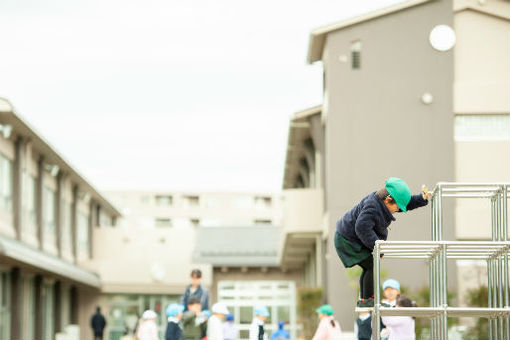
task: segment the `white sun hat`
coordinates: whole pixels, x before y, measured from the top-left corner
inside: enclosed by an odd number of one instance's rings
[[[226,315],[230,314],[229,310],[228,309],[224,303],[220,302],[218,302],[212,306],[212,313],[217,314],[222,314]]]
[[[142,315],[142,319],[146,320],[151,319],[155,319],[157,318],[157,314],[154,311],[150,310],[146,310]]]

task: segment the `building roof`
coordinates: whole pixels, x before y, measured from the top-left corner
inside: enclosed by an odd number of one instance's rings
[[[510,20],[510,1],[489,1],[483,2],[472,0],[454,0],[454,12],[460,12],[466,10],[470,10],[485,14],[506,20]]]
[[[387,15],[434,0],[411,0],[387,7],[336,23],[324,26],[313,30],[310,35],[307,62],[310,63],[321,60],[326,39],[328,34],[342,29],[351,26],[377,18]]]
[[[0,123],[4,124],[11,125],[13,129],[13,134],[24,137],[31,141],[35,150],[46,158],[44,159],[52,164],[56,165],[70,177],[72,181],[78,185],[80,189],[88,192],[95,201],[109,213],[116,217],[122,216],[120,212],[105,198],[81,175],[63,157],[32,127],[18,114],[8,100],[0,98]]]
[[[312,107],[295,113],[290,120],[285,165],[284,170],[283,189],[294,188],[294,180],[297,176],[299,171],[299,160],[304,156],[303,141],[308,138],[310,138],[310,132],[308,118],[321,113],[322,109],[322,105]]]
[[[194,261],[198,263],[208,263],[214,266],[246,267],[263,266],[279,266],[279,252],[282,228],[274,226],[251,226],[249,227],[203,227],[199,229],[197,233],[194,254]]]
[[[15,240],[0,235],[0,254],[6,257],[32,267],[55,274],[62,277],[67,278],[76,282],[82,284],[96,288],[100,288],[101,286],[100,280],[98,275],[81,268],[71,263],[46,253]]]

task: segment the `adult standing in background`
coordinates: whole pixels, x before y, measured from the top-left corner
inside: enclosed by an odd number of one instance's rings
[[[94,336],[94,340],[103,340],[103,335],[104,329],[106,326],[106,321],[104,317],[101,313],[101,309],[97,305],[96,312],[91,318],[91,327],[93,330]]]
[[[206,288],[202,287],[201,284],[202,272],[198,269],[194,269],[191,273],[191,284],[187,286],[184,294],[181,299],[181,304],[185,307],[185,311],[189,310],[188,309],[188,302],[191,297],[196,297],[200,302],[202,306],[202,310],[209,310],[209,294]]]

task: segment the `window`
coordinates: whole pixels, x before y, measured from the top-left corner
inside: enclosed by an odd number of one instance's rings
[[[361,50],[362,44],[361,46],[361,41],[358,40],[351,43],[351,65],[352,69],[360,69],[361,67]]]
[[[10,275],[8,272],[0,271],[0,339],[10,339],[10,324],[11,318],[10,309],[11,311],[10,304],[11,293],[10,280]]]
[[[30,175],[26,171],[23,174],[23,186],[24,190],[22,200],[22,204],[23,214],[26,222],[25,226],[26,230],[35,235],[36,231],[36,201],[37,197],[36,194],[37,186],[37,182],[36,178]]]
[[[155,196],[156,205],[161,206],[167,206],[172,205],[172,200],[173,202],[172,196],[166,195],[159,195]]]
[[[291,339],[297,338],[296,291],[295,283],[290,281],[219,281],[217,285],[217,298],[225,303],[234,316],[235,323],[240,331],[240,339],[247,339],[250,326],[253,319],[253,307],[262,304],[268,308],[270,315],[266,322],[266,330],[277,329],[277,324],[279,320],[287,322],[286,330],[287,328],[291,334]]]
[[[184,203],[184,205],[189,207],[198,206],[200,202],[199,197],[200,196],[189,195],[183,197]]]
[[[72,244],[72,204],[65,200],[62,203],[63,214],[62,215],[62,248],[71,251],[72,247],[71,242]]]
[[[267,196],[257,196],[254,198],[255,206],[258,208],[269,208],[271,207],[272,199],[271,197]]]
[[[454,134],[456,140],[503,140],[510,139],[510,115],[506,114],[475,114],[471,115],[455,115],[455,130]]]
[[[156,218],[155,221],[155,226],[158,227],[172,227],[172,222],[170,218]]]
[[[44,206],[44,237],[45,241],[47,240],[52,243],[55,243],[56,237],[56,194],[51,188],[44,187],[43,191],[44,195],[44,200],[43,198]]]
[[[12,188],[13,182],[12,178],[13,174],[12,169],[12,162],[4,156],[0,154],[0,208],[8,212],[12,212]]]
[[[77,218],[77,251],[78,255],[81,259],[89,257],[89,242],[90,242],[89,238],[88,215],[81,212],[79,212]]]
[[[111,226],[112,224],[112,220],[110,216],[103,211],[103,209],[99,209],[99,226]]]
[[[193,218],[191,219],[190,220],[190,224],[194,227],[198,227],[200,224],[200,220],[198,219]]]
[[[42,312],[43,320],[43,340],[50,340],[54,338],[54,329],[55,299],[55,293],[53,284],[44,284],[42,292],[43,296],[43,314]]]
[[[272,223],[273,222],[269,219],[256,219],[255,221],[254,219],[254,224],[257,225],[271,225]]]

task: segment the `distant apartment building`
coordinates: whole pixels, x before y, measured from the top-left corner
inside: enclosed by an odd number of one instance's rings
[[[69,325],[79,325],[84,332],[81,338],[86,340],[90,317],[95,308],[94,299],[100,295],[101,281],[90,262],[95,256],[93,234],[95,229],[114,226],[121,214],[36,132],[18,115],[14,113],[11,104],[6,100],[0,98],[0,321],[0,339],[21,340],[31,340],[35,339],[50,340],[55,338],[55,334],[65,332]]]
[[[283,193],[263,193],[151,192],[119,191],[106,194],[123,212],[123,218],[116,229],[97,229],[95,235],[95,251],[98,255],[96,266],[103,284],[101,305],[105,307],[110,323],[108,330],[111,339],[118,339],[126,324],[149,307],[157,311],[160,315],[159,324],[161,333],[165,328],[164,308],[169,302],[178,301],[188,283],[191,270],[198,267],[203,273],[203,285],[209,289],[212,303],[220,300],[226,303],[232,313],[240,329],[242,339],[247,339],[249,325],[253,317],[253,307],[259,304],[266,304],[271,312],[267,331],[275,329],[278,321],[285,321],[295,339],[299,328],[296,310],[297,290],[301,287],[315,287],[321,284],[317,279],[317,261],[322,262],[321,243],[316,253],[318,234],[314,229],[320,216],[311,214],[299,203],[303,194],[314,201],[311,206],[321,205],[322,197],[316,193],[304,193],[291,190]],[[285,212],[289,209],[301,212],[297,219],[285,219]],[[129,264],[129,271],[125,267],[124,263]]]
[[[510,181],[510,49],[510,2],[502,0],[473,1],[467,0],[412,0],[311,31],[308,63],[322,62],[324,76],[322,105],[296,113],[290,122],[283,188],[304,191],[321,191],[324,199],[321,214],[326,253],[323,271],[327,301],[334,306],[343,329],[352,329],[356,298],[355,279],[348,276],[337,256],[333,243],[336,221],[365,195],[382,187],[386,177],[393,176],[404,178],[414,192],[419,192],[422,183],[432,186],[439,181]],[[490,236],[490,220],[488,204],[466,200],[455,202],[449,200],[444,221],[446,239],[481,239]],[[430,240],[429,209],[422,209],[415,212],[397,215],[389,233],[392,240]],[[427,285],[426,264],[409,261],[382,261],[388,276],[399,280],[409,289],[417,289]],[[467,288],[473,286],[473,268],[476,263],[461,261],[449,265],[448,287],[458,292],[460,304]]]

